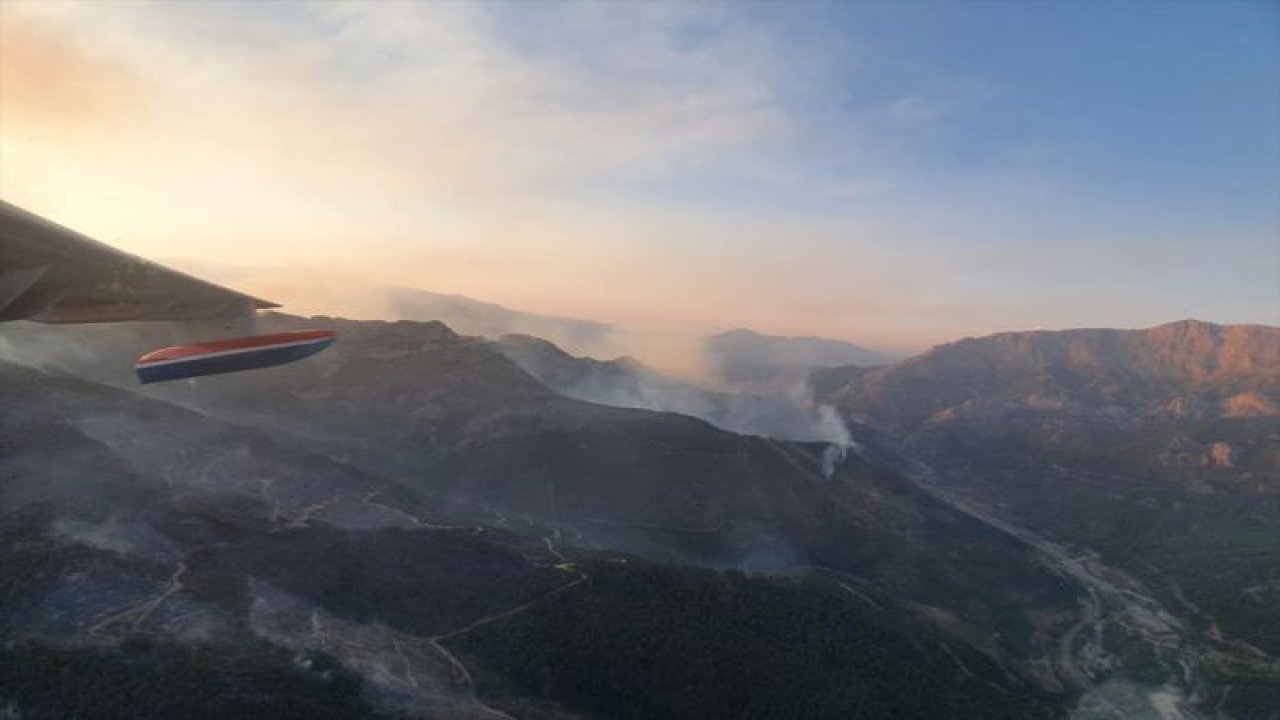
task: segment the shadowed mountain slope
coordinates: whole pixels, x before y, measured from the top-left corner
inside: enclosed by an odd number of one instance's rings
[[[439,323],[383,322],[324,321],[340,331],[340,342],[324,354],[291,366],[155,388],[147,392],[275,437],[405,488],[453,524],[489,524],[544,538],[548,546],[617,549],[661,560],[786,572],[817,566],[848,577],[850,582],[915,607],[917,612],[1013,664],[1046,654],[1075,611],[1077,587],[1057,575],[1022,541],[952,508],[902,477],[824,443],[793,443],[730,433],[683,415],[599,406],[558,396],[484,341],[456,335]],[[294,329],[304,321],[279,315],[264,320],[266,330]],[[1046,671],[1040,680],[1051,685],[1058,682]]]
[[[380,412],[319,417],[295,434],[268,429],[300,405],[269,412],[269,403],[314,403],[298,385],[252,403],[237,393],[221,396],[223,419],[66,375],[0,363],[0,532],[4,575],[0,585],[0,696],[25,716],[123,717],[136,702],[155,708],[155,717],[239,715],[374,717],[398,712],[444,718],[498,718],[495,706],[516,717],[574,718],[630,706],[628,717],[734,717],[744,707],[763,717],[784,717],[798,697],[792,678],[815,678],[802,691],[816,718],[855,717],[878,708],[901,707],[904,717],[1053,717],[1060,700],[1000,667],[1020,668],[1011,651],[930,627],[897,595],[949,599],[910,577],[917,572],[948,589],[943,563],[925,567],[918,549],[893,547],[897,527],[863,531],[862,541],[880,537],[901,581],[868,564],[877,581],[835,575],[771,579],[649,565],[641,560],[576,548],[563,536],[527,523],[518,534],[459,521],[476,509],[470,500],[442,504],[435,473],[460,474],[452,453],[530,457],[452,426],[437,439],[448,450],[431,475],[397,482],[385,474],[333,459],[328,449],[374,442],[370,427],[360,443],[331,441],[330,434],[383,420]],[[443,380],[403,408],[442,409],[486,426],[482,416],[513,404],[532,417],[565,402],[547,421],[564,433],[575,427],[562,418],[582,404],[560,400],[502,360],[486,366],[474,349],[489,349],[434,326],[405,326],[360,350],[385,359],[398,348],[446,345],[434,363]],[[878,509],[925,533],[1011,573],[1024,549],[917,497],[888,477],[870,481],[887,496]],[[688,430],[733,438],[693,419],[656,415],[674,430],[639,433],[637,443],[679,449]],[[745,663],[697,663],[678,643],[691,636],[700,648],[781,647]],[[608,432],[574,437],[603,442],[603,434],[628,432],[650,414],[584,406]],[[470,374],[513,380],[505,397],[481,391],[453,398],[444,383],[467,386]],[[806,455],[794,448],[765,470],[785,477]],[[495,492],[493,516],[519,503],[520,491]],[[819,654],[794,645],[797,616],[813,619],[804,635]],[[704,688],[707,705],[686,705],[685,682]],[[780,531],[807,523],[817,509],[801,518],[772,517]],[[593,623],[586,637],[568,618],[583,611]],[[226,421],[239,401],[252,426]],[[839,618],[841,635],[822,639],[821,627]],[[555,663],[537,659],[538,649],[556,646]],[[655,677],[648,668],[677,669],[679,676]],[[515,485],[525,477],[515,465],[504,472]],[[50,673],[66,678],[54,692],[46,682]],[[169,388],[175,394],[205,391],[199,386]],[[506,432],[521,436],[528,418]],[[1027,597],[1003,600],[1021,609]],[[858,523],[877,522],[867,510]],[[650,642],[630,642],[637,631]]]

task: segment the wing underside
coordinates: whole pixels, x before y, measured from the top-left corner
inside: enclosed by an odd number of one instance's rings
[[[253,311],[278,305],[216,285],[118,250],[0,200],[0,321],[23,319],[47,323],[89,323],[143,320],[182,321],[213,321],[251,316]]]

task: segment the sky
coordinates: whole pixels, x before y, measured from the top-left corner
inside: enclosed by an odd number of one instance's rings
[[[907,353],[960,337],[1031,328],[1143,327],[1185,318],[1280,325],[1280,3],[1269,0],[1094,2],[603,2],[77,2],[0,0],[0,197],[133,253],[196,268],[268,268],[293,282],[314,277],[317,287],[391,285],[462,294],[523,310],[635,326],[710,331],[745,326],[767,333],[834,337]],[[341,291],[290,297],[305,309],[343,314]],[[271,296],[270,280],[243,289]]]

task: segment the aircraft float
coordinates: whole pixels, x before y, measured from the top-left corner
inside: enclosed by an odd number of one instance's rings
[[[184,337],[206,339],[147,352],[137,359],[135,369],[142,384],[269,367],[293,362],[322,351],[335,341],[335,331],[320,329],[261,335],[254,335],[256,311],[280,306],[194,277],[119,250],[0,199],[0,322],[19,320],[58,324],[158,321],[176,323]]]

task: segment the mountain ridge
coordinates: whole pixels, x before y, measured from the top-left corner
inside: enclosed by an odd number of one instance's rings
[[[774,390],[802,382],[807,373],[816,368],[848,365],[877,366],[893,361],[893,356],[848,341],[808,336],[802,337],[766,335],[742,327],[708,336],[704,340],[707,360],[715,377],[731,388],[754,390]]]
[[[1280,398],[1280,328],[1261,325],[1220,325],[1188,320],[1137,330],[1083,329],[1005,333],[956,341],[888,366],[871,369],[837,369],[813,374],[812,381],[823,396],[857,414],[872,416],[908,432],[942,411],[982,398],[1034,405],[1068,401],[1099,406],[1122,406],[1152,412],[1183,398],[1189,407],[1209,401],[1265,410]],[[1232,398],[1252,392],[1255,397]]]

